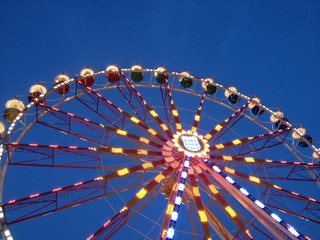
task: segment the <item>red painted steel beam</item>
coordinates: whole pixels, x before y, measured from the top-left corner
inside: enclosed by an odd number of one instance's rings
[[[80,182],[66,187],[57,188],[47,192],[34,194],[24,198],[9,201],[9,202],[2,205],[3,210],[6,218],[6,221],[8,225],[31,219],[37,217],[42,216],[67,208],[75,206],[94,200],[98,199],[104,196],[107,184],[107,180],[95,179],[84,182]]]
[[[72,168],[98,169],[100,166],[101,157],[101,153],[93,151],[89,148],[84,148],[75,146],[71,146],[45,145],[41,145],[32,143],[30,144],[14,143],[6,144],[6,149],[9,153],[13,152],[18,153],[23,153],[24,155],[22,159],[17,157],[13,158],[9,155],[9,165],[30,166],[49,167]]]
[[[226,155],[219,155],[211,154],[210,157],[211,161],[219,163],[219,164],[224,162],[230,164],[229,166],[233,166],[235,167],[244,165],[248,167],[254,175],[262,179],[285,180],[308,181],[318,181],[320,174],[320,164],[312,163],[291,162],[287,161],[277,161],[269,159],[265,159],[249,157],[245,157]],[[313,174],[313,176],[310,175],[310,170]]]
[[[118,213],[112,218],[105,223],[101,228],[89,237],[88,236],[87,240],[92,240],[105,239],[103,240],[109,239],[124,225],[127,219],[128,215],[128,211],[126,210],[125,210]]]
[[[208,131],[208,134],[203,138],[207,139],[210,146],[213,146],[215,142],[219,139],[230,129],[244,116],[243,112],[246,108],[247,110],[248,103],[246,103],[228,118],[216,125],[212,130]]]
[[[265,196],[268,200],[265,204],[275,209],[280,210],[297,217],[301,218],[301,217],[307,220],[315,223],[320,224],[320,202],[315,199],[303,196],[298,193],[289,191],[281,188],[279,189],[268,187],[262,195],[262,200]]]
[[[163,75],[165,79],[164,78],[165,85],[161,84],[160,87],[159,86],[162,101],[162,105],[163,105],[166,118],[166,123],[169,128],[173,132],[175,132],[174,128],[172,124],[175,122],[174,117],[172,114],[172,111],[170,103],[170,98],[169,91],[166,86],[168,80],[167,79],[168,76],[165,74]]]
[[[88,87],[86,87],[81,84],[77,82],[76,87],[75,98],[85,106],[91,110],[103,119],[108,122],[111,126],[115,126],[120,129],[124,129],[124,124],[127,117],[120,112],[118,111],[117,107],[112,104],[106,99],[101,95],[97,93]]]
[[[147,102],[130,82],[128,78],[122,73],[120,73],[120,78],[119,85],[122,81],[126,88],[126,89],[130,94],[129,96],[125,95],[127,94],[124,88],[118,86],[118,90],[122,93],[120,94],[124,95],[127,102],[131,107],[133,111],[137,114],[141,121],[145,122],[148,120],[148,116],[152,118],[150,119],[155,123],[155,127],[156,127],[158,131],[162,132],[170,139],[174,138],[172,134],[168,128],[160,118],[156,112]]]
[[[213,145],[209,148],[212,154],[217,155],[223,155],[224,152],[230,149],[234,150],[233,156],[241,156],[249,154],[269,148],[282,144],[287,137],[290,131],[288,128],[283,130],[277,130],[273,132],[259,135],[257,136],[244,138],[240,139],[236,139],[232,141],[224,143]]]
[[[45,116],[39,119],[37,119],[37,123],[41,124],[50,128],[57,130],[75,137],[84,139],[88,141],[100,145],[104,145],[101,143],[101,139],[105,139],[106,133],[106,129],[102,128],[99,124],[91,122],[89,119],[83,118],[78,117],[71,113],[67,113],[58,109],[43,105],[43,104],[37,106],[37,114],[42,112],[46,112]]]
[[[121,71],[120,74],[120,80],[118,83],[118,89],[119,91],[125,99],[126,101],[130,106],[134,112],[138,117],[141,121],[146,122],[147,113],[148,111],[145,106],[143,102],[143,99],[140,97],[135,89],[129,81]],[[125,87],[120,87],[121,82]]]

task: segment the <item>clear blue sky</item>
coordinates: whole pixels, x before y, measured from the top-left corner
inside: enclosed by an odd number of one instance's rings
[[[111,63],[116,63],[119,67],[128,68],[137,62],[150,69],[162,65],[173,71],[180,71],[186,69],[196,76],[203,77],[212,76],[220,83],[226,86],[235,85],[242,92],[250,96],[257,95],[265,105],[274,109],[281,108],[290,121],[302,124],[315,140],[315,144],[319,147],[320,131],[320,107],[319,100],[320,84],[320,2],[316,0],[305,1],[301,0],[267,1],[140,1],[69,1],[19,0],[15,1],[3,0],[0,4],[0,64],[1,76],[0,105],[4,108],[6,100],[28,92],[30,86],[40,80],[53,81],[54,77],[63,71],[76,72],[89,65],[102,70]],[[26,239],[16,231],[16,239]]]

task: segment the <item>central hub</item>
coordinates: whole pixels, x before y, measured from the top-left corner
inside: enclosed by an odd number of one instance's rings
[[[196,156],[201,157],[205,157],[209,151],[209,146],[207,142],[207,140],[203,139],[203,136],[198,134],[197,132],[185,131],[184,130],[181,132],[177,132],[174,136],[173,140],[174,146],[179,150],[177,151],[182,152],[187,156],[193,157]]]

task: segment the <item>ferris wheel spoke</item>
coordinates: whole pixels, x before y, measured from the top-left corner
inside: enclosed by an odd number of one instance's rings
[[[88,240],[107,239],[108,239],[114,235],[120,228],[124,226],[127,220],[128,214],[128,213],[127,209],[123,209],[110,219],[104,223],[104,225],[98,229],[95,233],[91,234],[87,239]]]
[[[189,221],[192,234],[194,240],[198,239],[197,238],[196,223],[196,221],[197,217],[193,215],[194,213],[193,209],[195,209],[194,202],[192,201],[185,203],[187,211]]]
[[[209,207],[205,207],[205,212],[207,216],[209,225],[210,225],[217,235],[222,239],[232,239],[233,237],[232,235],[226,228],[220,220],[220,219],[213,214],[208,208]]]
[[[141,155],[150,156],[148,155],[155,156],[161,156],[163,152],[159,151],[155,151],[142,149],[138,149],[132,148],[133,149],[114,147],[106,147],[100,148],[90,147],[89,149],[93,151],[100,152],[118,154],[130,154]]]
[[[253,239],[253,236],[257,233],[253,231],[255,230],[269,239],[273,239],[275,238],[269,236],[267,232],[258,227],[255,223],[258,222],[257,219],[249,220],[243,213],[242,215],[242,211],[233,211],[235,212],[229,211],[233,208],[228,208],[229,212],[226,213],[228,214],[231,221],[232,221],[238,226],[238,230],[232,235],[229,231],[222,229],[226,226],[230,224],[228,223],[223,225],[218,218],[213,216],[213,215],[210,210],[208,210],[208,216],[215,217],[211,220],[215,223],[219,223],[223,226],[219,226],[221,230],[225,230],[220,233],[222,234],[218,234],[221,239],[239,239],[248,240]],[[229,206],[220,193],[219,191],[216,196],[218,197],[213,199],[207,203],[209,203],[207,209],[216,209],[220,205],[215,204],[215,201],[218,201],[222,207],[223,206]],[[232,213],[233,217],[230,216],[230,213]],[[226,211],[226,208],[224,207],[224,211]],[[243,220],[245,222],[245,226],[243,222]],[[222,201],[219,200],[222,199]],[[210,220],[209,223],[211,223]]]
[[[241,229],[245,232],[248,237],[250,236],[250,232],[249,231],[242,222],[238,216],[238,215],[227,202],[222,196],[215,186],[212,183],[206,176],[200,168],[199,166],[194,167],[200,179],[213,195],[215,199],[223,208],[230,220],[234,222]],[[224,225],[220,223],[216,217],[212,216],[211,217],[211,219],[214,220],[216,233],[222,238],[226,238],[229,239],[230,235],[223,226]],[[209,209],[206,210],[212,214],[213,215],[209,210]]]
[[[111,125],[115,125],[119,129],[123,130],[124,127],[130,123],[137,129],[138,127],[142,130],[144,130],[147,135],[157,139],[164,143],[167,141],[162,134],[158,133],[157,131],[150,127],[145,122],[138,119],[127,112],[113,104],[112,102],[106,99],[101,95],[88,87],[81,86],[86,94],[80,94],[80,97],[85,96],[90,96],[90,100],[80,100],[83,104],[93,111],[97,113],[97,114],[105,119],[106,118]],[[93,106],[86,103],[92,101]],[[166,126],[164,125],[160,127],[166,128]],[[77,100],[82,99],[78,97]]]
[[[280,188],[281,189],[279,186],[267,181],[261,179],[261,178],[251,175],[246,174],[232,168],[225,166],[220,166],[218,167],[224,170],[224,171],[230,173],[228,174],[234,175],[238,177],[240,177],[247,180],[253,184],[258,185],[263,185],[269,187],[275,188],[276,189]]]
[[[232,141],[224,143],[217,144],[210,147],[209,146],[209,150],[217,155],[222,155],[225,150],[232,149],[237,152],[233,155],[239,156],[249,154],[269,148],[274,147],[283,143],[288,136],[291,129],[287,128],[285,129],[280,129],[270,133],[262,134],[257,136],[244,138],[240,139],[236,139]]]
[[[110,137],[111,138],[115,137],[119,140],[123,141],[128,142],[133,145],[137,143],[145,146],[145,148],[149,148],[150,146],[156,148],[161,148],[161,145],[150,140],[146,138],[137,136],[126,131],[118,128],[109,127],[99,123],[94,122],[86,118],[82,118],[75,115],[71,113],[67,113],[58,109],[50,107],[43,105],[41,105],[42,110],[47,112],[45,120],[42,118],[38,120],[38,123],[75,137],[100,145],[105,145],[101,141],[103,138],[106,143]]]
[[[263,162],[259,164],[255,170],[254,175],[260,177],[261,179],[284,180],[304,181],[315,182],[319,180],[320,174],[320,164],[311,163],[289,162],[282,161],[278,162],[274,161],[272,162]],[[264,172],[267,172],[268,176],[265,176]]]
[[[127,209],[127,207],[124,207],[117,213],[111,218],[106,221],[96,232],[90,235],[87,239],[88,240],[109,239],[119,230],[123,227],[125,226],[132,229],[140,235],[144,237],[148,237],[146,235],[137,229],[129,225],[131,220],[134,216],[139,214],[139,210],[149,203],[152,199],[152,196],[150,199],[150,197],[146,200],[141,202],[139,206],[140,209]],[[144,217],[146,216],[141,216]],[[151,238],[146,238],[149,239]]]
[[[33,166],[46,167],[71,168],[101,169],[109,170],[118,168],[122,164],[111,164],[109,162],[108,166],[102,166],[102,159],[104,151],[98,149],[94,150],[93,148],[85,148],[74,146],[43,145],[35,144],[10,143],[6,145],[6,150],[10,153],[14,151],[18,154],[19,151],[25,155],[20,161],[19,158],[10,159],[11,157],[8,158],[9,162],[8,163],[9,165],[28,166],[35,167]],[[138,155],[137,151],[131,151],[127,149],[123,151],[127,158],[132,155],[133,158]],[[152,161],[148,161],[141,166],[144,166],[156,164],[158,163],[157,159]],[[148,152],[148,159],[150,160],[152,156],[157,156],[160,154],[157,152],[153,155],[154,152]],[[112,147],[110,151],[106,150],[105,152],[116,154],[118,153],[116,149]],[[25,157],[27,154],[31,155],[27,158]],[[160,162],[164,162],[166,160],[159,160]],[[128,166],[128,162],[125,162],[126,166]],[[72,158],[69,157],[72,155]]]
[[[109,191],[106,190],[108,183],[112,179],[130,177],[132,174],[150,170],[166,163],[166,159],[164,159],[153,162],[143,163],[143,164],[129,168],[123,168],[100,177],[90,180],[63,187],[59,187],[47,192],[34,194],[24,198],[9,201],[9,202],[2,205],[3,211],[6,217],[7,224],[12,224],[38,217],[47,215],[57,211],[76,206],[90,201],[99,199],[105,196],[107,196],[117,193],[113,190]],[[133,179],[132,180],[128,179],[122,186],[118,186],[118,192],[124,191],[141,186],[141,179],[139,176],[137,180]]]
[[[147,116],[148,111],[144,104],[143,100],[136,90],[132,85],[130,82],[122,72],[119,73],[120,77],[120,78],[117,85],[117,88],[124,98],[129,106],[130,106],[136,115],[142,122],[146,122]],[[122,82],[125,88],[121,88],[120,85]]]
[[[161,99],[163,103],[164,111],[166,119],[167,126],[168,126],[171,131],[171,132],[175,132],[175,126],[172,125],[172,123],[175,123],[175,120],[173,115],[172,114],[171,106],[170,101],[169,93],[167,89],[166,85],[162,84],[159,86],[161,97]],[[170,94],[171,98],[173,97]],[[166,79],[165,81],[167,81]]]
[[[249,221],[246,217],[241,211],[237,211],[233,210],[227,202],[221,197],[222,201],[217,204],[214,201],[217,199],[214,199],[208,202],[205,210],[208,216],[210,226],[214,229],[218,236],[222,239],[237,239],[252,240],[253,238],[251,234],[252,232],[253,234],[252,230],[249,225]],[[227,222],[223,223],[221,219],[220,220],[221,216],[215,216],[212,212],[212,210],[216,210],[218,206],[218,208],[222,207],[225,206],[229,206],[227,209],[224,207],[223,211],[227,211],[228,210],[227,214],[229,217],[229,222]],[[232,224],[236,226],[236,233],[228,231],[227,227],[231,225]],[[246,221],[246,227],[242,221]],[[241,233],[241,238],[237,238],[239,237],[236,235],[240,235]],[[233,213],[231,218],[230,213]]]
[[[152,117],[151,118],[156,124],[156,126],[160,127],[160,130],[164,132],[170,140],[173,136],[172,134],[165,123],[161,120],[156,112],[147,102],[142,96],[130,82],[128,78],[121,72],[120,74],[122,81],[123,82],[125,86],[127,91],[124,91],[122,87],[118,87],[118,89],[125,98],[127,102],[142,122],[146,122],[147,120],[147,114]],[[138,104],[138,106],[134,105],[134,98]],[[142,109],[143,113],[144,114],[138,114],[140,113]]]
[[[148,184],[140,189],[127,203],[114,217],[109,220],[101,227],[87,239],[89,240],[98,239],[103,235],[103,239],[109,239],[113,235],[127,222],[129,213],[136,204],[143,201],[146,196],[150,195],[149,193],[153,191],[153,189],[159,185],[161,181],[165,179],[168,175],[174,171],[178,165],[178,163],[174,162],[168,166],[168,167],[155,177],[151,180],[150,180]],[[118,226],[115,230],[114,226]],[[117,216],[123,216],[120,218]]]
[[[248,106],[248,102],[247,102],[240,108],[228,118],[218,124],[204,136],[204,139],[208,140],[210,145],[213,145],[215,141],[216,141],[220,138],[234,125],[244,116],[243,112]]]
[[[98,125],[93,124],[87,119],[76,118],[70,113],[68,114],[58,109],[43,105],[44,104],[40,104],[36,107],[37,111],[37,123],[58,131],[83,140],[91,142],[97,144],[101,144],[101,140],[104,139],[105,130]],[[42,113],[45,113],[45,116],[41,117]]]
[[[272,240],[275,239],[266,232],[262,229],[260,227],[256,226],[258,221],[255,220],[250,223],[248,228],[252,227],[253,228],[265,237],[267,239]],[[241,229],[239,229],[234,236],[233,239],[239,239],[244,240],[249,239],[247,240],[252,239]]]
[[[92,89],[89,87],[87,87],[82,84],[78,81],[76,83],[75,99],[80,102],[84,106],[89,109],[95,113],[100,117],[106,121],[112,126],[115,126],[120,129],[123,129],[126,118],[126,116],[121,113],[122,112],[118,110],[116,106],[114,106],[111,102],[106,99],[100,94],[96,92]]]
[[[27,166],[35,167],[33,166],[48,167],[75,168],[79,168],[96,169],[100,168],[101,154],[90,150],[91,149],[74,146],[43,145],[35,144],[9,143],[5,145],[8,153],[9,153],[8,162],[9,165]],[[11,158],[9,154],[13,152],[25,154],[22,159],[18,158]],[[71,154],[73,157],[69,158]]]
[[[197,211],[200,222],[204,235],[205,239],[211,239],[210,231],[208,223],[208,218],[206,213],[205,208],[201,199],[201,195],[198,187],[193,169],[191,168],[189,172],[189,177],[190,183],[192,190],[194,198],[195,203],[197,208]]]
[[[262,200],[265,196],[265,205],[269,206],[275,209],[282,211],[300,218],[306,219],[307,221],[311,221],[320,224],[320,202],[315,199],[308,197],[302,195],[296,192],[290,191],[279,186],[263,180],[257,177],[245,174],[235,170],[228,167],[219,167],[229,173],[236,176],[247,179],[251,182],[266,187],[261,197]]]
[[[197,128],[199,124],[202,108],[204,102],[204,98],[206,93],[206,91],[204,91],[201,97],[201,99],[199,105],[199,106],[194,117],[194,121],[192,125],[191,131],[194,132],[198,131],[197,130]]]
[[[147,162],[140,165],[134,166],[130,168],[127,167],[121,168],[117,170],[107,174],[102,177],[103,179],[107,179],[119,177],[123,177],[131,173],[147,171],[151,169],[155,168],[164,164],[167,162],[166,159],[162,159],[155,161],[151,162]]]
[[[190,164],[190,157],[185,157],[180,166],[177,175],[174,179],[174,183],[172,189],[170,186],[170,193],[165,192],[165,194],[168,199],[165,215],[163,219],[161,233],[161,239],[172,239],[174,235],[175,228],[178,217],[179,211],[181,204],[185,200],[183,197],[184,190],[186,186],[185,184],[188,173],[188,169]]]
[[[320,224],[320,202],[315,199],[303,196],[295,192],[292,192],[282,188],[277,188],[267,187],[262,195],[262,199],[267,197],[268,201],[267,200],[266,205],[274,209],[279,210],[283,212],[313,223]]]
[[[84,182],[79,182],[69,186],[56,188],[51,191],[47,192],[34,194],[24,198],[10,201],[2,205],[3,210],[6,217],[7,224],[12,224],[53,213],[54,212],[75,206],[94,200],[98,199],[104,196],[106,187],[108,181],[98,178]]]
[[[244,163],[247,167],[251,167],[254,175],[262,179],[283,180],[310,181],[317,181],[320,175],[320,164],[312,163],[291,162],[287,161],[277,161],[269,159],[265,159],[249,157],[243,157],[227,155],[210,155],[210,159],[213,161],[224,161],[234,163],[237,167],[237,164],[243,165]],[[267,177],[265,174],[267,171]],[[312,171],[313,175],[310,174]]]
[[[163,100],[165,104],[164,105],[166,108],[167,119],[168,123],[171,123],[172,121],[173,120],[175,128],[175,132],[178,132],[182,130],[181,122],[180,121],[178,112],[173,100],[170,88],[168,81],[168,77],[166,73],[163,73],[163,78],[162,82],[164,83],[164,87],[161,86],[160,89],[162,97]],[[168,114],[168,110],[170,111]],[[167,106],[168,104],[168,108]]]
[[[219,184],[228,192],[242,205],[267,229],[277,238],[282,239],[284,235],[288,238],[293,239],[299,238],[300,239],[306,239],[307,237],[303,234],[295,229],[289,224],[287,223],[276,214],[269,209],[268,207],[258,200],[251,194],[237,183],[236,181],[231,178],[216,165],[206,160],[203,160],[209,168],[208,170]]]

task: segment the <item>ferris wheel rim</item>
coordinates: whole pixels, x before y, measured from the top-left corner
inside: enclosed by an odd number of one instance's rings
[[[8,138],[11,134],[14,129],[16,123],[19,122],[22,117],[36,104],[43,99],[48,95],[54,93],[58,88],[70,83],[73,84],[78,80],[82,78],[99,76],[106,75],[107,71],[99,71],[83,76],[77,75],[73,78],[70,78],[66,81],[58,84],[54,86],[50,89],[44,93],[40,95],[27,105],[25,107],[21,113],[16,117],[10,125],[7,131],[5,132],[4,139]],[[246,95],[241,93],[238,91],[235,92],[231,89],[213,81],[212,84],[224,91],[230,91],[249,102],[251,102],[257,105],[262,109],[270,114],[270,116],[278,117],[277,113],[261,103],[256,101],[254,96],[251,98]],[[305,142],[313,151],[315,153],[319,153],[320,157],[320,151],[315,145],[311,143],[299,132],[297,127],[287,121],[282,122],[287,125],[293,132],[299,136],[301,140]],[[211,97],[205,96],[206,100],[212,101],[221,105],[233,111],[237,110],[233,106],[223,103],[223,102]],[[273,130],[254,120],[258,118],[258,115],[254,118],[249,116],[248,114],[244,114],[244,116],[265,130],[270,132]],[[172,86],[172,91],[178,91],[196,96],[201,95],[192,91]],[[150,83],[138,83],[132,82],[134,86],[141,87],[146,87],[157,88],[161,87]],[[6,160],[3,164],[2,154],[0,157],[0,170],[4,177],[6,170]],[[154,74],[159,71],[156,69],[142,68],[140,71],[143,73],[149,73]],[[190,75],[189,76],[192,80],[197,82],[204,83],[207,78],[201,78]],[[95,88],[94,91],[107,90],[115,88],[117,86],[110,86],[106,84],[105,86],[99,88]],[[166,70],[165,73],[174,77],[182,77],[181,73],[177,72],[171,72]],[[21,134],[17,140],[19,141],[28,130],[33,124],[31,122]],[[55,104],[58,106],[74,98],[74,96],[62,99],[59,103]],[[125,73],[130,73],[133,71],[132,68],[124,68],[117,71]],[[285,144],[288,149],[293,152],[293,153],[299,160],[303,162],[301,158],[295,153],[289,145]],[[0,186],[3,186],[3,178],[0,178]],[[0,190],[0,199],[2,199],[2,187]],[[118,87],[124,87],[123,85]],[[2,149],[1,145],[0,149]],[[319,186],[320,189],[320,183]]]

